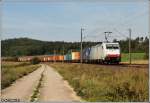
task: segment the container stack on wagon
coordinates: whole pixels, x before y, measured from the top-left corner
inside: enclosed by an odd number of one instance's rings
[[[80,60],[80,52],[73,52],[71,53],[72,55],[72,61],[75,62],[79,62]]]
[[[31,56],[27,56],[25,57],[20,57],[19,56],[18,61],[24,61],[24,62],[32,60],[34,58]]]
[[[64,61],[64,56],[62,55],[42,55],[40,56],[33,56],[27,57],[29,56],[20,57],[19,56],[18,61],[22,61],[27,62],[25,61],[30,61],[34,58],[36,57],[37,58],[42,62],[59,62]]]
[[[80,60],[80,52],[76,52],[72,51],[74,52],[69,52],[65,55],[64,56],[64,61],[67,62],[79,62]]]

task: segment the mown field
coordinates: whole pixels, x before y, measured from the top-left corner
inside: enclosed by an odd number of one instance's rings
[[[49,63],[49,65],[55,68],[69,83],[74,89],[79,96],[83,98],[82,99],[86,101],[98,102],[111,101],[116,102],[120,102],[133,101],[131,102],[139,101],[143,102],[144,101],[148,101],[148,65],[146,65],[146,67],[139,68],[135,67],[121,66],[114,66],[116,65],[110,66],[104,65],[84,64],[80,65],[80,64],[54,63]]]
[[[130,60],[134,61],[132,62],[142,60],[146,60],[145,57],[145,53],[131,53],[131,55],[132,59]],[[129,54],[127,53],[122,53],[121,56],[121,61],[124,62],[128,62],[129,60]]]
[[[37,69],[40,65],[31,65],[30,63],[24,62],[2,62],[1,69],[1,88],[3,89],[9,86],[16,80],[32,72]]]

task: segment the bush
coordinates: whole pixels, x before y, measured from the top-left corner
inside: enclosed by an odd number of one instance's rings
[[[40,60],[36,57],[31,60],[31,64],[39,64],[40,62]]]
[[[17,62],[18,61],[18,57],[5,57],[1,59],[3,60],[1,61],[12,61]]]

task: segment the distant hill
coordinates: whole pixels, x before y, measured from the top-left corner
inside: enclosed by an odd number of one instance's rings
[[[73,42],[55,41],[43,41],[27,38],[13,38],[15,39],[11,39],[3,40],[1,42],[1,53],[2,57],[15,56],[23,56],[40,55],[49,55],[54,54],[54,49],[56,53],[57,54],[63,54],[63,50],[65,55],[69,50],[75,51],[79,51],[80,49],[80,42]],[[143,37],[137,37],[137,38],[131,41],[131,51],[134,52],[144,52],[148,54],[149,40],[147,37],[143,38]],[[121,48],[121,52],[128,52],[128,39],[124,40],[117,41],[120,43]],[[90,47],[95,45],[101,42],[83,42],[83,48]],[[115,39],[114,41],[116,41]]]
[[[64,50],[64,54],[68,52],[68,51],[72,49],[72,51],[79,51],[80,49],[80,43],[78,42],[71,42],[55,41],[52,42],[52,41],[47,42],[49,41],[44,41],[36,40],[28,38],[14,38],[16,39],[12,39],[2,40],[1,45],[2,49],[1,47],[1,52],[3,57],[8,56],[17,56],[36,55],[53,54],[55,49],[57,54],[63,54],[63,50]],[[84,42],[83,45],[84,47],[88,47],[94,45],[95,45],[99,42]]]

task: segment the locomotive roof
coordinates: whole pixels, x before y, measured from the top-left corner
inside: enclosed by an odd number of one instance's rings
[[[117,42],[103,42],[103,44],[120,44]]]
[[[99,46],[101,46],[103,44],[120,44],[117,42],[104,42],[100,43],[96,45],[91,47],[92,48]]]

